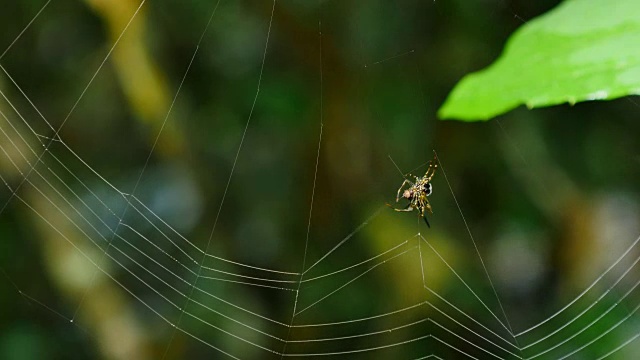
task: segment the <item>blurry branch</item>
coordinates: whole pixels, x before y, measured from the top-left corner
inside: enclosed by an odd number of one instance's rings
[[[550,223],[560,230],[558,242],[554,245],[557,249],[556,265],[561,271],[560,281],[565,282],[559,289],[570,289],[567,295],[572,294],[571,289],[581,289],[592,279],[594,264],[601,255],[607,253],[598,242],[595,215],[599,210],[592,205],[587,195],[582,192],[569,176],[552,158],[542,136],[539,123],[527,118],[522,121],[515,121],[508,134],[499,121],[497,123],[504,135],[501,139],[502,151],[511,170],[520,180],[529,197],[545,216]],[[525,143],[515,144],[510,133],[515,133],[515,137]],[[520,151],[520,146],[527,149],[526,159]],[[599,267],[596,271],[602,271]]]
[[[98,260],[103,257],[99,249],[93,246],[72,221],[74,210],[58,195],[51,191],[49,186],[36,179],[31,181],[39,190],[29,192],[27,200],[34,210],[34,223],[40,235],[42,252],[45,263],[57,287],[70,300],[71,308],[75,310],[72,319],[82,328],[89,328],[89,333],[93,334],[104,357],[115,360],[136,359],[150,359],[150,350],[142,326],[137,319],[130,300],[114,282],[81,254],[80,250],[109,273],[109,262]]]
[[[288,11],[285,6],[279,6],[276,4],[274,16],[274,21],[277,24],[279,36],[283,37],[291,44],[294,51],[291,55],[299,58],[299,63],[308,67],[308,71],[312,74],[319,76],[320,64],[321,60],[319,50],[319,24],[320,18],[313,22],[303,23]],[[344,60],[332,41],[332,37],[324,35],[322,39],[322,68],[336,75],[328,77],[324,80],[331,80],[337,83],[333,85],[329,84],[328,86],[340,88],[344,85],[348,84],[352,74],[348,72],[344,64]],[[270,2],[262,2],[261,13],[263,16],[269,18],[271,7]],[[330,96],[330,93],[326,92],[324,93]]]
[[[22,137],[18,135],[28,132],[27,128],[21,122],[8,118],[7,112],[4,107],[0,107],[0,129],[1,131],[0,140],[0,172],[5,180],[9,181],[14,178],[21,176],[23,171],[28,171],[27,168],[35,159],[35,155],[29,149],[37,148],[35,139],[28,137]]]
[[[322,23],[324,9],[318,8],[316,18],[300,17],[290,12],[286,6],[278,3],[275,8],[274,20],[280,41],[289,44],[286,48],[292,50],[279,56],[295,57],[294,62],[305,67],[310,90],[317,89],[317,115],[311,114],[308,121],[313,124],[319,122],[320,106],[322,106],[324,129],[321,159],[319,173],[336,175],[331,179],[332,191],[343,194],[342,199],[349,199],[360,192],[352,190],[362,186],[362,179],[370,179],[373,162],[371,157],[375,150],[370,129],[362,119],[364,113],[361,103],[353,101],[355,95],[362,89],[358,89],[363,71],[363,66],[350,66],[341,50],[336,44],[330,25]],[[318,217],[322,218],[327,215],[326,221],[330,222],[331,214],[329,209],[335,205],[321,203],[329,198],[321,198],[317,200]],[[264,18],[269,16],[270,7],[268,2],[264,2],[259,11]],[[322,91],[322,98],[320,98],[320,68],[323,76]]]
[[[286,45],[280,48],[290,49],[287,53],[271,54],[271,56],[278,56],[286,58],[293,58],[292,62],[298,64],[301,68],[299,72],[308,82],[307,89],[316,89],[317,109],[316,115],[312,109],[303,121],[319,125],[322,110],[324,127],[320,158],[317,171],[321,178],[325,174],[335,173],[333,167],[336,166],[342,169],[350,169],[345,163],[349,160],[342,148],[350,131],[344,129],[353,124],[346,115],[349,106],[346,85],[352,82],[351,74],[345,71],[343,61],[334,45],[330,36],[320,35],[321,21],[321,13],[312,21],[302,21],[283,4],[276,3],[273,20],[278,37],[278,41]],[[314,215],[317,227],[330,226],[332,219],[331,209],[334,204],[329,203],[330,197],[318,197],[314,203]],[[258,2],[255,7],[260,16],[268,20],[271,10],[271,2]],[[333,178],[331,184],[332,190],[339,193],[350,187],[343,184],[334,184],[346,178]],[[301,154],[305,157],[298,160],[310,164],[314,163],[310,160],[314,151],[309,148]],[[307,172],[310,177],[313,170],[312,165],[306,165],[300,169]],[[322,100],[320,96],[320,82],[321,66],[322,70]],[[314,132],[307,136],[317,136]],[[308,144],[316,142],[304,140]],[[339,153],[343,156],[334,156]],[[311,186],[308,190],[311,195]],[[313,130],[317,126],[312,125]]]
[[[505,130],[502,124],[498,122],[502,136],[500,135],[502,151],[507,164],[511,167],[512,172],[520,179],[526,192],[531,200],[544,214],[549,219],[556,219],[562,216],[568,204],[578,199],[580,192],[576,185],[558,164],[554,162],[543,139],[538,125],[533,121],[514,121],[509,133]],[[521,154],[520,147],[528,149],[526,158]],[[515,144],[514,137],[527,143],[525,144]],[[516,133],[512,138],[511,133]]]
[[[73,214],[73,210],[46,185],[38,184],[42,192],[30,191],[28,195],[34,208],[47,222],[35,220],[42,235],[42,247],[44,258],[54,282],[67,298],[78,301],[75,317],[79,317],[81,327],[89,327],[91,333],[95,334],[103,356],[108,359],[148,359],[152,354],[140,322],[137,318],[131,301],[118,286],[81,255],[71,243],[80,248],[102,267],[109,267],[109,261],[101,262],[102,254],[94,250],[88,240],[65,214]],[[110,57],[124,93],[137,117],[152,127],[148,132],[151,142],[163,127],[156,150],[167,157],[182,152],[184,140],[170,119],[164,123],[171,99],[164,78],[150,57],[144,39],[145,17],[141,12],[130,25]],[[140,4],[138,0],[87,0],[88,4],[104,19],[112,43],[116,41]],[[52,199],[59,209],[55,208],[46,198]]]
[[[143,7],[135,20],[129,27],[112,54],[111,59],[123,90],[135,114],[142,120],[153,126],[149,133],[151,141],[160,132],[169,108],[171,98],[165,77],[151,57],[145,39],[146,18]],[[110,41],[114,42],[118,38],[140,4],[140,0],[85,0],[89,5],[101,16],[108,30]],[[167,119],[156,149],[165,155],[174,155],[183,151],[184,139],[174,121]]]

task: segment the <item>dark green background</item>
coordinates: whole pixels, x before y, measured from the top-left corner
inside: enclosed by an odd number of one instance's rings
[[[424,165],[436,150],[515,331],[528,328],[568,303],[607,267],[638,236],[639,106],[634,98],[533,110],[521,108],[486,123],[464,123],[436,120],[435,113],[460,77],[491,64],[512,32],[528,20],[554,7],[556,1],[324,1],[319,5],[301,1],[277,1],[263,71],[262,58],[272,3],[265,1],[222,1],[204,38],[155,150],[148,156],[215,2],[165,0],[146,2],[139,19],[144,19],[144,46],[166,83],[169,99],[145,118],[121,85],[115,65],[108,60],[59,134],[63,141],[118,189],[129,194],[149,157],[136,194],[156,213],[203,250],[217,217],[216,229],[208,252],[229,259],[287,271],[300,271],[303,261],[321,121],[323,125],[306,264],[307,268],[393,197],[402,179],[389,157],[405,172]],[[0,359],[77,359],[109,357],[99,344],[105,340],[91,328],[101,325],[81,318],[69,324],[83,296],[60,290],[66,280],[49,267],[52,255],[42,221],[3,186],[0,204],[9,203],[0,216]],[[82,2],[54,0],[0,61],[56,129],[60,126],[112,44],[103,15]],[[443,174],[435,177],[429,230],[414,215],[384,211],[316,269],[320,275],[374,256],[419,232],[432,241],[456,270],[502,320],[498,306]],[[357,318],[404,307],[428,296],[419,282],[419,268],[399,265],[381,266],[308,313],[305,323]],[[202,286],[235,302],[279,319],[290,319],[293,294],[216,283]],[[439,293],[496,331],[505,334],[441,262],[422,262]],[[133,319],[141,324],[151,358],[162,358],[173,329],[113,283],[109,284],[126,298]],[[42,6],[44,1],[4,1],[0,15],[0,51],[4,51]],[[426,322],[403,332],[353,341],[349,348],[367,348],[433,333],[478,357],[487,355]],[[448,359],[461,354],[430,339],[358,356],[384,358],[415,358],[433,353]],[[59,144],[52,145],[51,152],[120,212],[125,203]],[[310,338],[364,333],[438,315],[427,310],[419,314],[401,315],[373,324],[298,334]],[[182,324],[201,337],[243,358],[270,356],[211,330],[190,318]],[[600,322],[548,358],[573,351],[628,314],[636,306],[633,293]],[[168,358],[219,358],[220,353],[178,332],[167,354]],[[634,318],[581,353],[592,359],[611,350],[639,331]],[[0,87],[41,135],[52,137],[51,131],[3,74]],[[340,278],[327,278],[320,287],[301,287],[306,304],[359,275],[351,271]],[[146,300],[154,295],[116,267],[109,267],[116,278]],[[612,291],[594,316],[581,320],[565,337],[589,323],[624,294],[627,288]],[[555,323],[557,327],[580,311],[608,287],[604,285]],[[154,232],[143,218],[130,214],[125,221],[141,231]],[[221,208],[221,202],[247,120],[251,120]],[[309,344],[296,349],[324,353],[346,346]],[[3,163],[0,173],[15,188],[23,178],[6,172],[10,164]],[[529,270],[512,251],[521,251],[539,261]],[[29,203],[37,193],[28,185],[17,193]],[[82,194],[82,185],[67,172],[64,182]],[[219,309],[249,324],[252,320],[232,309]],[[13,121],[20,121],[5,101],[0,108]],[[615,244],[601,240],[604,231],[611,231]],[[282,328],[263,330],[284,338]],[[637,273],[633,269],[625,284],[634,284]],[[551,323],[541,334],[555,330]],[[174,322],[179,314],[169,311]]]

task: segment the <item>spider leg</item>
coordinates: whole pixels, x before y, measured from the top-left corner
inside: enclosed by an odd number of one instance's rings
[[[396,202],[399,202],[400,197],[401,197],[400,195],[402,191],[406,184],[413,185],[413,183],[407,179],[405,179],[402,184],[399,188],[397,193]]]
[[[434,159],[429,161],[429,164],[427,169],[423,178],[426,182],[429,182],[435,174],[437,167],[438,167],[437,162],[437,157],[434,156]]]
[[[430,228],[430,225],[426,215],[425,210],[429,213],[431,214],[432,213],[430,204],[429,203],[425,195],[419,199],[418,205],[419,213],[419,217],[422,217],[429,228]]]
[[[430,182],[434,175],[435,175],[438,165],[432,161],[433,162],[430,162],[429,166],[425,174],[425,178],[426,182]]]
[[[408,206],[402,209],[395,208],[391,205],[387,203],[386,204],[386,205],[396,211],[401,212],[410,212],[414,210],[414,209],[411,204],[411,203],[407,205]]]
[[[423,208],[427,210],[429,214],[433,214],[432,209],[432,208],[429,201],[427,197],[425,196],[423,200],[424,200],[423,204]]]

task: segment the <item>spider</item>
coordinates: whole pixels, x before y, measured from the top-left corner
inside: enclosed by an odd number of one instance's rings
[[[385,204],[388,206],[399,212],[410,212],[415,209],[419,211],[418,215],[424,219],[428,227],[430,227],[425,211],[432,215],[432,208],[427,197],[431,195],[433,187],[432,186],[431,181],[437,169],[437,159],[435,156],[434,159],[430,161],[424,176],[420,178],[409,174],[409,177],[415,177],[415,183],[407,179],[404,180],[397,193],[396,202],[399,202],[401,197],[409,200],[409,204],[404,209],[398,209],[389,204]],[[410,185],[402,191],[408,183]]]

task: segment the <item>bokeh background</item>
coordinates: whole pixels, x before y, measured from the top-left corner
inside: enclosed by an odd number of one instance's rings
[[[2,1],[0,14],[1,90],[11,103],[2,100],[0,126],[8,132],[1,139],[0,174],[6,183],[0,195],[0,359],[85,359],[222,358],[220,352],[174,329],[137,300],[133,293],[174,322],[181,316],[104,255],[104,249],[121,261],[128,261],[103,241],[94,247],[70,220],[82,220],[35,172],[22,182],[37,157],[27,149],[43,149],[26,124],[52,146],[37,167],[70,198],[74,192],[95,210],[104,208],[90,196],[89,187],[116,213],[121,215],[127,203],[104,180],[126,194],[134,193],[152,212],[201,249],[222,258],[295,273],[315,262],[351,233],[353,237],[315,269],[316,275],[329,273],[359,261],[369,259],[408,239],[406,260],[388,261],[305,313],[302,323],[350,320],[408,306],[426,297],[414,234],[421,233],[499,317],[504,318],[469,234],[470,230],[514,331],[525,329],[555,313],[601,275],[640,234],[639,100],[632,98],[531,110],[521,108],[488,122],[470,123],[437,120],[435,113],[459,78],[496,60],[510,34],[527,21],[552,8],[558,1],[276,1],[274,10],[270,1],[220,1],[207,32],[203,33],[216,1],[146,1],[120,40],[119,36],[140,4],[132,0],[50,1]],[[390,158],[406,173],[422,174],[435,149],[446,172],[435,175],[430,230],[416,216],[380,208],[393,199],[403,179]],[[197,283],[235,304],[289,322],[294,301],[293,293],[215,282]],[[424,249],[422,264],[431,288],[501,334],[506,334],[436,256]],[[199,337],[242,358],[267,358],[273,354],[253,348],[186,316],[181,324]],[[370,347],[441,331],[427,323],[378,338],[352,339],[352,345],[301,343],[295,350],[308,352]],[[433,353],[445,358],[460,358],[460,353],[428,339],[359,355],[365,358],[415,358]],[[372,325],[350,324],[348,329],[292,332],[292,338],[318,338],[329,335],[360,334],[439,314],[424,308],[411,316],[399,315]],[[635,317],[581,353],[586,360],[607,353],[639,331]],[[358,276],[358,271],[329,278],[317,287],[302,287],[300,303],[307,304]],[[634,310],[634,293],[581,336],[593,338]],[[122,221],[144,234],[158,234],[151,222],[129,209]],[[576,315],[617,279],[609,272],[598,294],[588,294]],[[439,336],[472,355],[478,350],[443,331]],[[218,310],[250,325],[256,320],[221,304]],[[602,302],[605,310],[626,292],[615,287]],[[260,323],[263,330],[280,338],[288,335],[283,329]],[[633,343],[615,356],[628,359],[640,346]],[[8,75],[20,86],[51,126],[32,108]],[[575,323],[578,330],[605,311],[596,309],[595,316]],[[623,283],[634,284],[639,274],[633,268]],[[637,254],[635,248],[621,263],[630,265]],[[114,277],[103,275],[79,250]],[[39,10],[43,11],[19,38],[20,33]],[[206,320],[212,316],[201,308],[193,311]],[[45,171],[51,166],[64,176],[60,179]],[[570,350],[580,347],[579,337],[568,344]],[[119,41],[106,62],[102,63],[115,41]],[[68,149],[79,155],[91,168],[84,166]],[[122,236],[134,236],[120,225]],[[61,207],[46,202],[45,194]],[[190,247],[194,259],[202,257]]]

